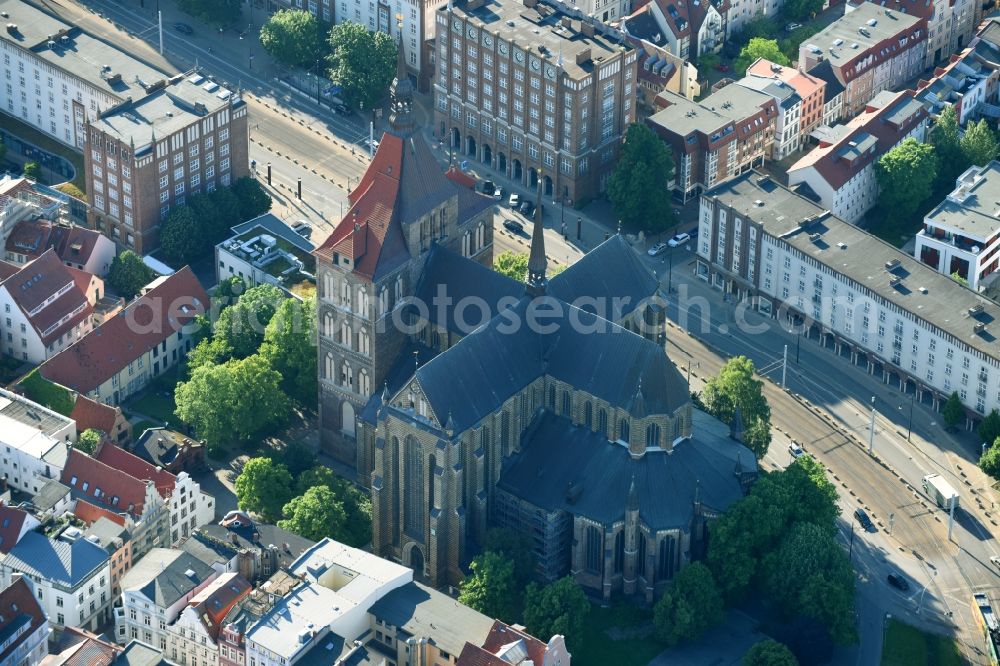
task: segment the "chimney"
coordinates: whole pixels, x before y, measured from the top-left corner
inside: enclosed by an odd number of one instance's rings
[[[595,29],[593,24],[585,20],[581,21],[580,32],[584,35],[588,37],[593,38],[595,33]],[[587,60],[589,60],[589,50],[585,53],[587,53]],[[580,62],[579,58],[580,56],[578,54],[577,60],[578,64]]]

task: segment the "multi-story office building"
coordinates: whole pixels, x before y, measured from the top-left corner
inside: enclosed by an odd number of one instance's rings
[[[928,35],[927,19],[899,11],[894,11],[871,2],[866,1],[800,45],[798,66],[801,71],[811,72],[818,63],[825,60],[829,62],[836,77],[845,88],[843,116],[854,117],[879,91],[896,89],[920,74],[924,69]]]
[[[67,461],[67,448],[76,438],[74,421],[25,398],[0,389],[0,444],[2,448],[0,473],[12,489],[30,493],[37,493],[47,480],[58,478]]]
[[[848,361],[938,409],[952,392],[960,394],[971,423],[1000,405],[1000,359],[994,339],[996,322],[1000,320],[1000,307],[885,242],[830,214],[827,210],[775,183],[771,178],[756,171],[707,191],[701,198],[696,275],[741,300],[746,300],[765,314],[800,324],[803,335],[817,340]]]
[[[158,247],[159,226],[173,206],[183,205],[189,196],[227,186],[249,173],[247,106],[238,95],[195,73],[172,78],[158,90],[137,101],[129,100],[88,118],[84,156],[91,224],[122,245],[144,254]]]
[[[437,11],[437,69],[434,82],[436,134],[467,159],[483,164],[533,189],[541,176],[545,194],[571,203],[603,192],[618,155],[625,130],[635,117],[637,52],[619,33],[576,12],[576,16],[562,13],[557,7],[534,0],[462,0]]]
[[[87,119],[130,98],[137,101],[162,82],[166,76],[131,56],[21,0],[0,0],[0,14],[5,25],[0,34],[0,73],[0,112],[12,116],[61,142],[82,151],[84,143],[84,126]]]
[[[1000,162],[994,161],[984,166],[971,166],[956,181],[956,188],[939,204],[925,216],[923,229],[917,234],[914,255],[924,263],[946,275],[957,275],[968,282],[971,289],[979,290],[984,279],[994,273],[1000,265],[1000,182]]]
[[[838,126],[831,130],[829,138],[820,140],[818,145],[787,169],[790,186],[807,185],[811,191],[810,196],[840,218],[855,224],[877,203],[879,189],[874,166],[881,156],[908,138],[924,141],[928,115],[922,104],[915,99],[912,91],[897,93],[883,91],[870,101],[863,112],[843,126]]]
[[[668,91],[658,96],[655,103],[661,110],[646,120],[649,125],[669,146],[675,159],[673,187],[675,195],[686,201],[703,189],[761,165],[770,152],[780,107],[772,96],[737,85],[728,85],[697,103]]]

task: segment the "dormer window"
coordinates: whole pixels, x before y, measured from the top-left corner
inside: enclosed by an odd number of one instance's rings
[[[89,486],[89,482],[83,482],[82,486],[82,490],[85,492],[88,490]]]

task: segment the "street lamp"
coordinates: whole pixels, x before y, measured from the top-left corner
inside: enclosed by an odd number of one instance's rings
[[[689,358],[687,365],[687,380],[688,390],[690,393],[690,381],[692,362]],[[700,362],[696,362],[693,364],[695,368],[700,368]]]

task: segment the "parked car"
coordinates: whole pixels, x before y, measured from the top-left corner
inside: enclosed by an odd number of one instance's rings
[[[673,237],[667,242],[670,247],[677,247],[690,240],[691,237],[689,233],[683,232],[678,234]]]
[[[498,200],[502,200],[503,195],[503,191],[501,187],[497,186],[493,192],[493,197]]]
[[[786,30],[787,32],[791,32],[800,28],[804,26],[799,23],[792,22],[786,25]]]
[[[853,513],[856,519],[866,531],[875,531],[875,526],[864,509],[859,508]]]
[[[794,442],[790,443],[788,448],[790,453],[793,458],[798,458],[804,455],[804,451],[799,444],[793,441]]]
[[[312,227],[306,220],[300,220],[293,225],[292,226],[292,230],[296,233],[305,238],[309,238],[312,233]]]
[[[990,556],[990,561],[993,565],[999,569],[1000,569],[1000,556]]]
[[[339,115],[346,116],[350,116],[353,112],[350,107],[344,104],[336,104],[333,108],[334,112]]]
[[[173,25],[173,28],[178,32],[185,35],[194,35],[194,30],[190,25],[183,23],[178,22]]]
[[[503,223],[504,228],[513,233],[522,236],[527,235],[523,226],[520,222],[512,219],[505,219]]]
[[[728,72],[730,71],[730,67],[728,64],[719,62],[714,68],[718,71],[723,72]]]
[[[377,151],[379,147],[379,141],[376,139],[364,139],[364,147],[370,148],[374,151]]]
[[[515,193],[511,193],[509,200],[509,208],[516,210],[520,205],[520,199],[519,194]]]
[[[528,217],[532,216],[535,210],[535,204],[528,200],[526,200],[520,204],[519,210],[522,214]]]
[[[654,245],[648,249],[647,254],[650,256],[657,256],[664,252],[668,249],[668,244],[661,242]]]
[[[495,193],[496,187],[493,181],[487,180],[482,182],[482,193],[492,197]]]
[[[890,585],[902,591],[906,591],[909,590],[909,582],[901,574],[894,572],[888,574],[887,579]]]

